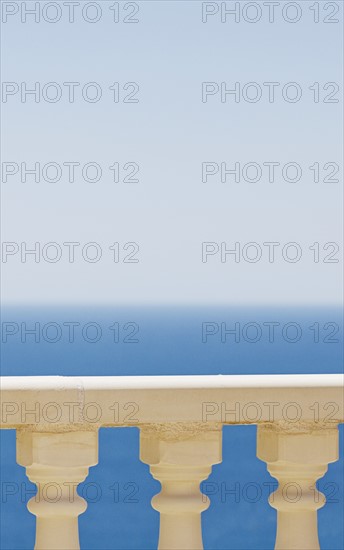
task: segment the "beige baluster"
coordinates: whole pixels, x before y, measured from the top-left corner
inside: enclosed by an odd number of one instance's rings
[[[141,460],[150,465],[150,470],[154,478],[160,481],[162,486],[161,492],[152,499],[152,505],[154,509],[160,512],[160,523],[159,550],[203,550],[201,519],[201,513],[209,507],[209,499],[200,492],[200,483],[208,477],[214,464],[221,462],[222,446],[221,431],[206,431],[198,433],[184,427],[167,425],[157,431],[141,429]]]
[[[338,459],[338,430],[337,426],[320,428],[314,425],[298,427],[294,426],[292,430],[282,429],[277,426],[259,426],[258,433],[257,456],[266,463],[270,474],[279,481],[279,486],[276,492],[269,496],[269,504],[277,510],[277,530],[275,550],[319,550],[317,519],[317,510],[325,505],[325,496],[316,489],[316,481],[324,475],[328,468],[328,464]]]
[[[86,501],[77,494],[77,485],[87,477],[89,467],[97,464],[98,436],[96,431],[56,433],[50,433],[23,431],[17,430],[17,462],[26,468],[27,475],[31,481],[37,485],[38,490],[37,495],[30,500],[28,504],[29,511],[37,516],[35,550],[79,550],[78,516],[86,510],[87,506]]]

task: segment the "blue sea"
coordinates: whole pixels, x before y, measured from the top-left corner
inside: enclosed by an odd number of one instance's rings
[[[56,375],[135,375],[339,373],[343,367],[343,319],[340,309],[316,308],[213,308],[209,307],[185,308],[174,307],[110,308],[87,307],[76,309],[60,307],[34,309],[4,308],[2,315],[2,376]],[[91,468],[88,478],[77,490],[88,502],[88,509],[79,519],[81,546],[82,550],[150,550],[157,547],[159,523],[158,513],[151,508],[150,500],[159,490],[160,484],[149,475],[149,467],[139,461],[139,434],[136,428],[100,429],[99,440],[99,465]],[[209,479],[202,484],[203,492],[209,495],[212,506],[202,515],[205,550],[266,550],[274,548],[276,513],[268,504],[268,496],[274,481],[267,472],[266,464],[256,458],[256,426],[235,426],[223,428],[223,462],[215,466]],[[15,463],[15,431],[1,432],[1,550],[33,549],[35,518],[25,508],[35,486],[26,479],[24,468]],[[318,512],[321,549],[340,550],[344,549],[343,526],[343,431],[340,427],[341,460],[329,466],[328,473],[318,482],[318,487],[327,496],[328,504]]]

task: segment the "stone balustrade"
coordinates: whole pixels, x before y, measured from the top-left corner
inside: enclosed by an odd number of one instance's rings
[[[343,375],[219,375],[212,376],[82,377],[2,377],[1,382],[1,428],[17,429],[17,462],[26,468],[27,475],[37,486],[38,496],[29,501],[27,509],[37,517],[35,550],[74,550],[79,548],[78,516],[86,511],[86,503],[77,493],[77,486],[87,477],[89,468],[97,464],[99,427],[137,426],[140,430],[140,459],[149,465],[152,476],[161,483],[161,492],[153,498],[152,505],[160,514],[159,550],[198,550],[203,548],[201,514],[210,504],[200,490],[200,483],[210,475],[213,466],[221,462],[223,425],[257,424],[257,457],[266,462],[269,472],[280,482],[277,491],[270,496],[270,503],[277,511],[276,550],[319,550],[317,519],[317,510],[325,504],[325,497],[317,492],[315,484],[326,472],[329,463],[338,460],[338,424],[344,421]],[[50,483],[60,484],[62,496],[55,502],[44,498],[44,487]],[[298,499],[284,498],[286,488],[290,491],[301,488],[301,494]]]

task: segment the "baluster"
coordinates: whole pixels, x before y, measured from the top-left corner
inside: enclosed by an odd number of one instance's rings
[[[319,550],[317,519],[317,510],[325,505],[325,496],[316,489],[316,481],[324,475],[328,468],[328,464],[338,459],[338,430],[337,426],[330,428],[320,428],[312,425],[298,429],[295,425],[292,431],[281,429],[277,426],[258,426],[257,456],[266,463],[270,474],[280,482],[277,491],[271,494],[269,500],[270,505],[277,510],[277,530],[275,550]]]
[[[86,510],[88,504],[77,493],[77,485],[87,477],[89,467],[97,464],[98,436],[96,431],[53,433],[32,432],[17,430],[17,462],[26,468],[27,475],[31,481],[37,485],[38,493],[28,503],[28,508],[30,512],[37,516],[35,550],[79,550],[78,516]]]
[[[150,470],[153,477],[160,481],[162,486],[161,492],[152,499],[152,505],[154,509],[160,512],[159,550],[203,550],[201,519],[201,513],[209,507],[209,499],[200,492],[200,483],[208,477],[214,464],[221,462],[222,444],[222,434],[220,430],[214,431],[193,432],[188,429],[167,425],[158,431],[141,429],[141,460],[150,465]]]

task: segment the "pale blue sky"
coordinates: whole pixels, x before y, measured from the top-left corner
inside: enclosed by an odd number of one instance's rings
[[[324,2],[320,2],[320,22],[316,25],[310,2],[302,1],[302,18],[291,25],[281,17],[282,1],[276,11],[274,23],[269,23],[266,10],[258,23],[221,23],[219,13],[202,24],[202,2],[194,1],[137,2],[139,24],[123,24],[123,1],[120,6],[120,23],[112,22],[111,2],[98,2],[103,16],[95,25],[84,21],[77,10],[74,23],[69,23],[66,10],[58,23],[48,24],[41,15],[41,21],[21,23],[20,12],[8,17],[8,22],[2,25],[2,79],[6,82],[27,82],[28,88],[35,83],[58,82],[64,93],[58,103],[34,102],[31,96],[22,104],[19,92],[2,104],[4,141],[2,154],[3,162],[34,163],[97,162],[104,172],[100,182],[85,182],[78,171],[75,182],[70,184],[64,171],[60,182],[34,181],[31,175],[24,184],[18,173],[2,183],[3,203],[2,241],[34,243],[97,242],[104,253],[99,263],[86,263],[78,252],[75,263],[69,263],[66,250],[58,263],[34,262],[32,256],[23,264],[18,253],[3,264],[3,296],[5,303],[182,304],[338,304],[341,300],[341,263],[313,263],[312,243],[342,242],[342,144],[341,133],[342,95],[342,40],[340,23],[324,23]],[[227,261],[221,264],[219,253],[202,264],[202,241],[228,243],[298,242],[303,253],[300,263],[289,263],[280,258],[271,264],[266,255],[257,263]],[[266,173],[258,183],[228,181],[222,184],[219,175],[202,184],[202,162],[240,164],[272,162],[296,162],[302,167],[303,175],[298,183],[283,182],[279,170],[273,183],[267,181]],[[258,103],[228,101],[222,104],[218,93],[202,104],[202,81],[236,83],[258,82],[264,94]],[[113,183],[110,167],[115,163],[135,162],[140,166],[139,183]],[[140,244],[139,263],[114,263],[109,248],[115,242]],[[310,167],[317,161],[321,167],[330,161],[340,164],[339,183],[314,182]],[[139,103],[113,103],[112,83],[137,82]],[[88,103],[81,98],[80,89],[87,82],[97,82],[104,93],[99,103]],[[293,104],[282,99],[280,90],[287,82],[297,82],[302,90],[302,100]],[[322,89],[327,82],[337,82],[339,103],[324,103],[322,99],[332,91]],[[69,103],[65,82],[80,82],[74,103]],[[280,82],[274,103],[269,103],[265,82]],[[315,104],[310,86],[319,81],[321,102]],[[340,10],[336,17],[342,22],[342,4],[338,2]],[[342,260],[341,250],[335,257]]]

